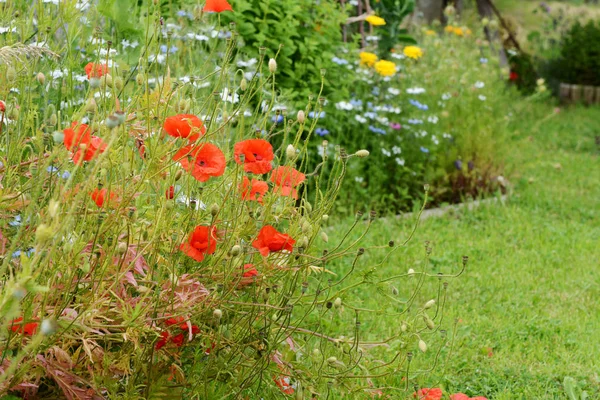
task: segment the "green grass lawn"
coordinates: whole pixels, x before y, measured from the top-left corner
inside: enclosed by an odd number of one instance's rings
[[[469,255],[469,262],[464,275],[449,281],[444,324],[454,338],[454,348],[442,351],[444,361],[428,379],[417,382],[422,387],[443,386],[449,394],[458,391],[498,400],[567,398],[561,383],[566,376],[573,377],[592,399],[600,398],[600,231],[600,153],[594,138],[600,135],[600,109],[574,108],[555,113],[551,107],[527,106],[514,112],[519,116],[513,123],[513,151],[510,157],[512,194],[505,203],[488,204],[471,211],[465,210],[422,221],[413,239],[377,268],[376,276],[385,277],[405,272],[410,268],[420,271],[450,273],[459,269],[462,255]],[[386,244],[391,238],[400,244],[409,234],[412,222],[406,219],[380,219],[376,223],[362,245]],[[385,335],[394,328],[394,321],[366,317],[363,327],[368,333]],[[378,306],[368,291],[356,291],[343,301],[365,308]],[[424,256],[424,241],[429,241],[433,251],[427,261]],[[423,356],[422,363],[433,363],[433,352],[428,352]],[[392,386],[405,385],[393,376],[386,384]],[[343,230],[338,226],[329,233],[332,240]],[[401,295],[407,284],[400,280],[396,283]],[[425,293],[421,300],[429,300]]]

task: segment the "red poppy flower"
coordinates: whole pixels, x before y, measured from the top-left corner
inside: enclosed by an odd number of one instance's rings
[[[202,135],[206,134],[206,128],[201,120],[197,116],[190,114],[180,114],[166,118],[163,128],[168,135],[175,137],[186,138],[190,141],[195,141]]]
[[[91,131],[88,125],[84,124],[80,124],[77,122],[73,122],[70,128],[67,128],[63,130],[64,136],[63,142],[67,150],[72,150],[79,147],[79,145],[83,143],[86,144],[91,141]]]
[[[174,325],[178,325],[182,324],[186,326],[188,325],[184,323],[185,319],[183,316],[179,316],[177,317],[171,317],[165,320],[165,325],[169,327]]]
[[[233,11],[232,7],[231,6],[228,2],[227,0],[207,0],[205,5],[203,9],[204,12],[215,12],[219,13],[225,11]]]
[[[245,278],[251,278],[257,276],[258,276],[258,272],[254,266],[253,264],[245,264],[244,267],[245,272],[244,272],[242,276]]]
[[[183,333],[179,333],[171,338],[171,342],[175,344],[177,347],[181,347],[184,344],[185,336]]]
[[[260,231],[256,240],[251,245],[258,250],[264,257],[268,256],[270,252],[285,250],[292,251],[295,240],[288,235],[280,233],[273,227],[269,225],[265,225]]]
[[[36,333],[39,324],[36,322],[30,322],[23,325],[23,316],[13,320],[10,327],[11,331],[18,333],[23,333],[28,336],[32,336]]]
[[[297,191],[295,188],[305,180],[305,175],[292,167],[288,166],[278,166],[272,173],[270,179],[275,185],[274,192],[284,196],[291,196],[295,199],[297,199]]]
[[[96,188],[90,195],[92,199],[96,204],[100,208],[104,206],[106,201],[106,205],[114,207],[118,202],[119,199],[117,194],[113,192],[110,192],[105,188],[100,189]]]
[[[290,381],[290,377],[285,376],[281,376],[276,378],[275,377],[273,378],[275,383],[281,390],[284,394],[288,394],[289,395],[294,394],[295,390],[291,385]]]
[[[171,186],[167,189],[166,194],[166,198],[168,199],[172,199],[174,198],[175,190],[174,186]]]
[[[234,156],[236,163],[244,165],[244,171],[259,174],[263,174],[269,172],[272,168],[271,161],[273,161],[274,157],[272,145],[268,141],[261,139],[250,139],[235,144],[234,149]],[[244,155],[244,160],[239,159],[241,155]]]
[[[268,191],[268,184],[263,181],[255,179],[250,180],[248,177],[244,176],[241,184],[240,185],[240,190],[242,193],[242,199],[245,200],[257,201],[261,204],[263,204],[263,197]]]
[[[6,110],[6,103],[4,101],[0,100],[0,112],[5,112]]]
[[[419,400],[441,400],[441,399],[443,395],[442,390],[439,388],[424,388],[416,392],[413,393],[413,397],[414,397]]]
[[[170,337],[170,335],[168,332],[164,331],[162,332],[161,333],[161,337],[157,342],[154,349],[159,350],[166,345]]]
[[[173,161],[179,161],[184,169],[191,174],[196,179],[201,182],[205,182],[211,177],[215,177],[223,175],[225,169],[226,163],[225,157],[222,151],[215,145],[207,143],[196,145],[188,145],[180,149],[173,157]]]
[[[104,64],[97,64],[89,62],[85,67],[85,71],[89,80],[91,77],[98,78],[99,78],[108,73],[108,66]]]
[[[197,226],[194,231],[190,235],[188,241],[181,244],[180,249],[190,257],[199,262],[204,259],[205,254],[212,254],[215,252],[217,243],[216,226],[209,227],[207,226]]]
[[[457,393],[450,396],[450,400],[487,400],[487,398],[480,396],[471,398],[468,396],[462,393]]]
[[[512,71],[511,71],[509,76],[509,80],[511,81],[515,81],[519,79],[519,75],[516,72]]]
[[[75,163],[78,164],[82,161],[89,161],[93,159],[98,152],[102,153],[106,150],[107,146],[102,140],[101,138],[91,135],[91,130],[87,124],[80,124],[77,122],[73,122],[71,127],[64,130],[64,137],[63,141],[66,148],[72,152],[72,158]]]

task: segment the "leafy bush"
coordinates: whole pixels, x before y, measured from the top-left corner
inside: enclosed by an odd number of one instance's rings
[[[147,42],[139,43],[126,36],[121,40],[93,27],[110,25],[93,6],[83,10],[74,2],[56,4],[39,2],[35,9],[41,33],[56,20],[65,22],[64,33],[37,37],[35,46],[18,43],[35,30],[29,17],[15,20],[21,31],[8,30],[1,52],[0,184],[0,396],[81,399],[114,398],[197,398],[298,396],[377,394],[378,377],[403,373],[407,384],[396,391],[412,393],[412,383],[431,368],[420,364],[418,353],[449,346],[442,325],[447,276],[430,274],[423,266],[375,279],[376,266],[402,247],[392,242],[362,249],[350,235],[366,235],[377,214],[359,215],[340,243],[330,243],[325,230],[345,177],[368,154],[355,143],[321,158],[318,170],[307,169],[310,138],[316,130],[316,119],[306,119],[302,111],[288,119],[275,105],[279,103],[276,80],[285,62],[261,58],[241,75],[236,49],[235,32],[212,28],[216,15],[205,14],[200,21],[182,9],[179,23],[162,21],[159,6],[144,10]],[[364,310],[351,294],[360,288],[381,299],[381,310]],[[388,337],[380,338],[360,325],[385,324]],[[436,295],[433,299],[420,291],[426,281],[432,281]],[[16,15],[15,5],[3,5],[4,17]],[[306,110],[319,110],[323,102],[306,103]]]
[[[322,82],[320,69],[328,70],[323,95],[334,98],[350,83],[337,79],[338,66],[331,60],[342,37],[341,28],[347,17],[341,8],[339,2],[334,0],[324,0],[317,2],[310,0],[235,0],[231,2],[236,12],[224,16],[224,20],[235,22],[235,28],[243,42],[244,46],[240,51],[247,57],[258,59],[261,47],[268,49],[268,54],[271,58],[278,54],[279,63],[278,86],[282,93],[282,98],[295,106],[303,105],[310,95],[318,95]]]
[[[584,25],[578,22],[576,22],[565,36],[560,48],[560,56],[554,60],[550,73],[557,79],[566,83],[597,86],[600,86],[600,24],[591,21]]]

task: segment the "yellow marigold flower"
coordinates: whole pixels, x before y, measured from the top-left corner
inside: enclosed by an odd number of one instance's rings
[[[458,27],[456,27],[453,29],[453,33],[458,36],[464,36],[464,32],[462,28]]]
[[[391,76],[395,74],[396,72],[396,64],[390,61],[383,60],[379,60],[381,61],[376,62],[374,66],[377,73],[383,76]]]
[[[433,30],[426,30],[425,33],[428,36],[436,36],[436,32]]]
[[[361,52],[359,55],[360,59],[360,63],[361,65],[365,65],[369,67],[371,67],[376,63],[377,59],[378,59],[376,54],[368,52]]]
[[[368,23],[374,26],[381,26],[386,24],[386,21],[382,18],[374,15],[370,15],[365,19]]]
[[[454,27],[452,25],[448,25],[443,29],[448,33],[452,33],[454,31]]]
[[[408,46],[404,48],[403,52],[405,56],[416,60],[422,57],[423,53],[423,52],[419,47],[415,46]]]

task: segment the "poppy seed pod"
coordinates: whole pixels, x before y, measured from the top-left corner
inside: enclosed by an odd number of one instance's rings
[[[365,149],[361,149],[363,150],[359,150],[354,154],[358,157],[363,158],[369,156],[369,151]]]
[[[305,122],[306,118],[305,112],[303,110],[299,110],[297,114],[297,119],[299,123],[303,124]]]
[[[41,72],[40,72],[36,75],[36,79],[40,85],[44,85],[46,80],[46,79],[45,75]]]
[[[268,67],[270,72],[273,73],[276,71],[277,67],[277,63],[275,59],[271,58],[268,63]]]
[[[116,116],[112,115],[111,115],[107,117],[105,121],[105,125],[110,129],[112,129],[116,128],[119,124],[119,120]]]
[[[63,143],[64,139],[64,133],[60,131],[54,131],[52,135],[53,139],[56,144],[60,144]]]
[[[120,126],[122,124],[126,121],[126,113],[122,111],[116,111],[114,114],[117,118]]]

